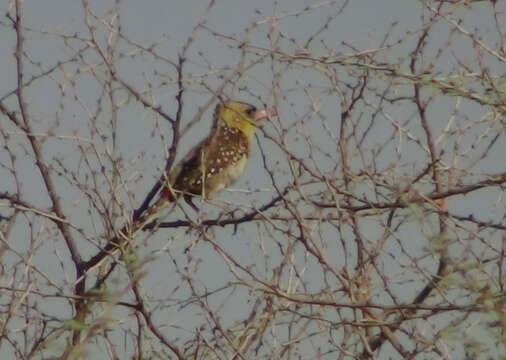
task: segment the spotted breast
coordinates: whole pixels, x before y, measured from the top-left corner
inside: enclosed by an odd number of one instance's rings
[[[173,182],[173,190],[180,191],[185,195],[205,197],[207,199],[212,198],[214,194],[227,187],[237,180],[243,172],[247,162],[250,144],[246,136],[236,128],[225,126],[220,126],[212,138],[208,141],[202,144],[192,151],[191,158],[186,159],[182,168]]]

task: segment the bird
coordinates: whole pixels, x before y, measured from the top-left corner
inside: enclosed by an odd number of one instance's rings
[[[243,174],[252,149],[255,130],[260,121],[278,115],[274,109],[258,109],[254,106],[244,102],[229,100],[217,104],[214,113],[214,121],[209,135],[189,151],[175,167],[165,177],[158,199],[143,213],[134,221],[127,223],[110,243],[106,249],[111,252],[120,250],[138,231],[157,228],[161,217],[162,210],[182,196],[187,203],[197,212],[200,212],[191,199],[198,197],[207,200],[213,198],[217,193],[233,184]]]
[[[168,179],[161,193],[161,197],[170,203],[176,201],[178,197],[183,196],[184,200],[197,211],[199,210],[191,200],[196,197],[206,200],[214,198],[216,194],[225,189],[238,180],[245,170],[247,162],[250,156],[256,127],[260,121],[276,115],[275,109],[258,109],[254,106],[244,102],[230,100],[217,104],[215,109],[213,126],[208,136],[188,152],[169,174]]]

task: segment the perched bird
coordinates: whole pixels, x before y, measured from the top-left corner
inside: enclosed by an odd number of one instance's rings
[[[108,252],[121,248],[126,240],[131,238],[139,231],[149,226],[156,227],[162,210],[181,196],[198,212],[198,208],[192,202],[192,197],[200,197],[208,200],[221,190],[229,186],[241,176],[245,169],[251,150],[255,129],[259,121],[276,115],[275,110],[258,110],[250,104],[234,101],[227,101],[217,105],[214,114],[214,122],[210,134],[187,154],[174,168],[170,173],[157,201],[142,214],[135,222],[131,222],[126,225],[118,232],[119,236],[115,237],[107,247]]]
[[[236,101],[227,101],[216,106],[213,126],[209,135],[201,142],[192,149],[170,173],[167,186],[163,190],[161,196],[171,202],[182,195],[193,208],[197,209],[192,201],[192,197],[200,197],[206,199],[212,198],[215,194],[231,185],[241,176],[245,169],[251,150],[255,129],[259,121],[275,115],[275,110],[257,110],[253,105]]]

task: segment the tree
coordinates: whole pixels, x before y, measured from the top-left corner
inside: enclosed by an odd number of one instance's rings
[[[170,3],[86,2],[25,2],[12,0],[4,6],[0,34],[3,45],[0,97],[0,174],[1,310],[0,337],[2,358],[35,359],[65,358],[160,359],[450,359],[500,358],[506,351],[504,279],[505,256],[506,50],[504,3],[493,1],[385,1],[381,7],[347,1],[275,2],[193,2],[178,7]],[[139,230],[139,222],[156,200],[166,174],[184,153],[209,130],[213,106],[224,97],[276,108],[278,117],[260,127],[251,162],[242,181],[211,202],[198,202],[198,213],[182,201]]]

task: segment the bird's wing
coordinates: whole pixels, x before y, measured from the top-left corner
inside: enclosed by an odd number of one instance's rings
[[[187,193],[198,195],[202,192],[202,158],[203,154],[207,153],[210,141],[209,137],[202,141],[188,152],[185,156],[171,172],[169,179],[171,185],[174,190],[183,191]]]
[[[183,171],[184,170],[188,171],[189,166],[200,166],[201,158],[200,154],[201,150],[205,143],[206,139],[205,139],[191,149],[176,165],[170,172],[169,181],[172,186],[175,183]]]

